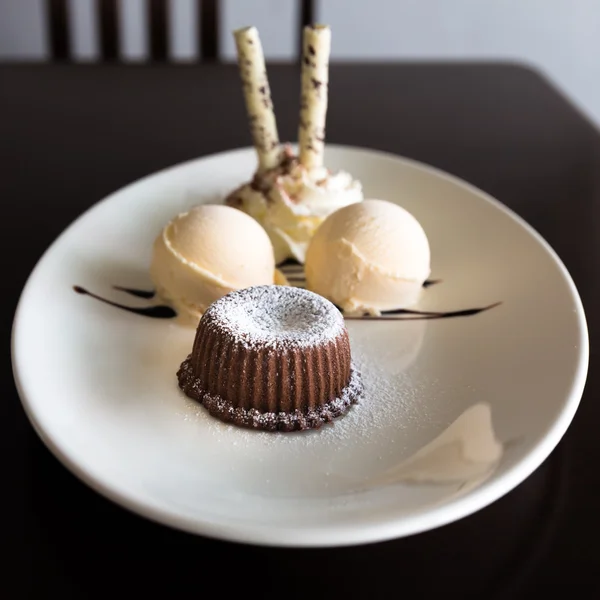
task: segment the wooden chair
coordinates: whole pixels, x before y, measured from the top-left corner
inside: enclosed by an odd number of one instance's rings
[[[203,62],[215,62],[221,59],[219,45],[219,0],[195,0],[197,20],[195,27],[199,46],[196,60]],[[69,9],[72,5],[66,0],[46,0],[48,32],[51,62],[71,62],[73,58],[71,44]],[[119,50],[121,42],[120,37],[118,0],[95,0],[95,15],[99,38],[99,62],[116,62],[120,60]],[[169,21],[168,0],[148,0],[148,60],[154,62],[169,61]],[[299,6],[298,40],[302,26],[313,21],[313,0],[298,0]]]

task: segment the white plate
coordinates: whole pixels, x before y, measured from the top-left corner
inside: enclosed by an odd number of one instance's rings
[[[519,484],[549,455],[571,422],[582,394],[588,366],[588,338],[583,308],[570,276],[553,251],[527,224],[489,196],[445,173],[402,158],[368,150],[328,146],[325,162],[333,169],[343,167],[363,181],[366,195],[396,201],[421,221],[431,241],[433,277],[444,281],[423,292],[422,309],[443,311],[482,306],[501,301],[502,305],[474,316],[442,320],[348,322],[354,353],[365,375],[367,397],[347,415],[324,430],[292,434],[255,432],[220,423],[178,390],[174,373],[191,348],[194,332],[168,320],[155,320],[125,312],[73,292],[74,284],[124,303],[143,307],[153,301],[133,298],[111,288],[115,285],[149,288],[148,270],[152,241],[168,218],[196,203],[221,201],[225,193],[251,175],[256,158],[249,148],[188,162],[136,182],[91,208],[65,231],[40,260],[22,293],[13,328],[13,368],[22,402],[35,429],[53,453],[80,478],[103,495],[140,514],[176,528],[225,539],[282,546],[324,546],[353,544],[399,537],[440,526],[479,510]]]

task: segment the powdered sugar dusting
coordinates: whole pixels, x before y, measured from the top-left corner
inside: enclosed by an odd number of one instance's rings
[[[321,296],[307,290],[289,286],[265,285],[250,287],[230,293],[213,303],[204,314],[203,321],[208,328],[217,328],[246,348],[260,347],[279,348],[303,348],[321,345],[338,338],[345,328],[343,316],[332,303]]]

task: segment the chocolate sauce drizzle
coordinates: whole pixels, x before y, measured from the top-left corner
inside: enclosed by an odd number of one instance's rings
[[[406,309],[400,309],[387,311],[383,311],[381,315],[373,316],[369,314],[352,316],[345,315],[345,319],[350,320],[415,320],[438,319],[472,316],[499,306],[502,302],[497,302],[484,307],[464,309],[455,311],[442,312],[428,311],[421,311]]]
[[[113,289],[124,292],[130,295],[137,297],[146,299],[150,299],[154,298],[156,294],[156,290],[144,290],[132,288],[128,288],[114,285]]]
[[[443,312],[425,311],[421,311],[406,309],[399,309],[387,311],[382,311],[382,315],[371,315],[366,313],[362,315],[344,315],[344,318],[348,320],[425,320],[472,316],[491,309],[499,305],[500,302],[488,306],[477,308],[472,308],[460,310]],[[306,283],[303,265],[293,259],[288,259],[277,266],[291,284],[299,286]],[[434,285],[441,283],[442,279],[428,279],[423,284],[423,288],[426,289]],[[338,307],[339,311],[344,312]]]
[[[433,279],[429,280],[426,280],[423,284],[423,288],[427,288],[431,286],[435,285],[442,282],[442,280],[440,279]]]
[[[79,294],[87,295],[95,299],[117,308],[139,315],[157,319],[167,319],[174,318],[178,315],[171,307],[164,305],[160,305],[145,307],[132,307],[117,303],[102,297],[91,292],[80,286],[73,286],[74,291]],[[120,289],[131,295],[144,298],[153,298],[154,292],[150,297],[149,293],[142,290],[138,290],[126,288],[119,288],[115,286],[117,290]]]
[[[381,315],[372,315],[368,314],[358,315],[344,315],[345,320],[423,320],[442,319],[472,316],[499,306],[502,302],[497,302],[487,306],[445,312],[427,311],[422,311],[407,309],[399,309],[387,311],[383,311]],[[177,317],[177,313],[172,307],[165,305],[158,305],[146,307],[130,307],[102,297],[79,286],[72,286],[76,293],[89,296],[114,307],[139,315],[159,319],[168,319]],[[157,293],[153,290],[145,290],[114,285],[113,288],[135,297],[146,299],[153,299]],[[442,281],[441,280],[427,280],[422,287],[427,288]],[[289,281],[304,281],[303,277],[294,278],[287,276]]]

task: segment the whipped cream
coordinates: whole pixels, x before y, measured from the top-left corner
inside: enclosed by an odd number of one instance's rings
[[[276,264],[292,258],[303,264],[309,242],[322,222],[332,213],[340,208],[363,201],[362,184],[345,171],[331,172],[325,167],[305,168],[287,149],[279,166],[255,177],[251,182],[243,185],[231,193],[226,200],[227,204],[237,208],[250,215],[261,224],[269,236],[273,245]]]

